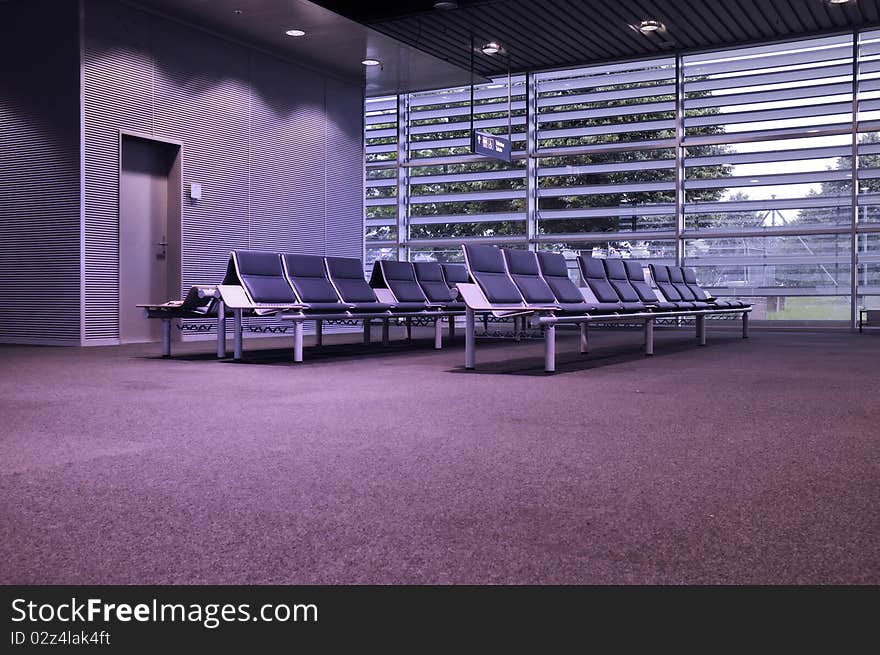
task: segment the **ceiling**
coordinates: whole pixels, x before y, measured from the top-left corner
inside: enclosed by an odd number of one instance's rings
[[[319,70],[332,73],[340,77],[364,83],[367,96],[461,85],[470,83],[470,69],[450,63],[306,0],[134,0],[128,4],[157,12],[218,33]],[[303,29],[307,35],[300,37],[286,36],[285,31],[292,28]],[[373,58],[382,62],[381,66],[365,67],[361,62],[366,58]]]
[[[311,66],[364,82],[368,96],[469,84],[472,58],[477,81],[512,70],[519,72],[654,55],[680,50],[696,50],[880,25],[880,0],[855,0],[838,6],[826,0],[458,0],[458,9],[435,10],[433,0],[375,0],[363,1],[321,0],[315,3],[304,0],[135,0],[137,4],[235,38]],[[471,49],[472,38],[477,47],[493,39],[505,47],[505,55],[488,56]],[[631,26],[647,18],[661,21],[666,29],[645,35]],[[294,39],[283,32],[291,27],[306,30],[308,35]],[[366,57],[378,59],[383,65],[365,68],[360,62]]]
[[[338,0],[318,0],[321,5],[458,66],[469,68],[471,33],[478,45],[493,40],[504,45],[513,71],[561,67],[590,62],[639,57],[676,50],[690,50],[798,36],[880,24],[880,0],[855,0],[843,5],[834,5],[825,0],[459,0],[457,10],[435,10],[432,0],[345,2]],[[507,59],[476,54],[474,65],[480,74],[489,75],[507,72]],[[667,29],[646,36],[629,26],[646,19],[660,20]]]

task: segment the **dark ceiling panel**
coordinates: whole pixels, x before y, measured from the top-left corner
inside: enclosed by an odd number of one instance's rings
[[[829,5],[827,0],[590,0],[490,0],[459,0],[457,10],[434,10],[432,0],[415,0],[408,2],[386,2],[379,0],[354,5],[340,0],[325,0],[319,3],[444,59],[468,66],[469,52],[466,46],[459,51],[454,43],[440,43],[439,29],[454,30],[466,43],[471,32],[479,42],[495,38],[507,48],[512,66],[518,70],[533,70],[665,53],[674,50],[695,50],[829,32],[842,29],[875,26],[878,19],[878,0],[856,0],[846,5]],[[507,62],[501,58],[477,57],[476,70],[487,75],[504,73]],[[658,19],[666,25],[666,32],[645,36],[629,27],[643,19]],[[412,37],[419,33],[418,42]]]
[[[383,83],[375,71],[372,88],[428,88],[445,75],[455,79],[452,69],[442,74],[437,66],[450,65],[459,69],[458,79],[468,79],[471,62],[471,37],[478,44],[497,39],[506,49],[507,57],[474,54],[474,69],[478,77],[505,74],[509,67],[517,72],[583,65],[605,61],[666,55],[671,52],[701,50],[857,28],[876,27],[880,21],[880,0],[855,0],[845,5],[832,5],[825,0],[459,0],[456,10],[434,10],[433,0],[376,0],[355,3],[341,0],[324,0],[314,3],[408,46],[413,54],[397,53],[397,78]],[[295,43],[278,34],[278,20],[310,2],[303,0],[138,0],[168,13],[276,50],[282,49],[315,65],[334,66],[351,74],[357,73],[356,50],[365,51],[365,37],[341,44],[342,33],[327,31],[327,39],[318,50],[306,42]],[[245,7],[254,17],[265,16],[265,36],[249,20],[231,20],[232,5]],[[631,27],[646,18],[663,21],[666,30],[645,35]],[[416,66],[420,51],[430,58]]]

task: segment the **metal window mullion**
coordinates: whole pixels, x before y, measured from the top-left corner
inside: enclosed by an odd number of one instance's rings
[[[682,238],[682,234],[684,230],[685,210],[684,212],[685,196],[684,184],[685,179],[684,142],[684,73],[683,58],[681,54],[677,54],[675,58],[675,67],[676,75],[674,132],[675,182],[675,255],[676,265],[682,265],[684,257],[684,244]]]
[[[856,29],[852,34],[852,105],[851,128],[851,234],[850,242],[851,260],[850,284],[851,288],[851,327],[856,328],[858,320],[858,267],[857,241],[858,211],[859,207],[858,200],[859,185],[858,174],[858,120],[859,98],[859,50],[860,32]]]
[[[407,94],[399,94],[397,106],[397,205],[396,253],[398,261],[408,261],[408,248],[407,244],[408,232],[408,191],[409,169],[405,164],[408,160],[408,129],[409,111]]]
[[[526,221],[526,234],[527,248],[534,251],[537,246],[536,239],[538,232],[538,159],[535,155],[537,148],[537,115],[537,83],[534,75],[530,73],[526,75],[526,95],[527,99],[526,120]]]

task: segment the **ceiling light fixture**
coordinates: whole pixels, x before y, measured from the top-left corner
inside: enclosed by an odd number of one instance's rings
[[[438,10],[450,10],[458,8],[458,1],[454,1],[434,0],[433,7]]]
[[[853,1],[854,0],[828,0],[829,4],[847,4]]]
[[[666,29],[663,23],[657,20],[644,20],[639,23],[638,27],[639,31],[645,34],[658,31]]]
[[[306,32],[300,29],[289,29],[285,31],[286,35],[293,37],[301,37],[306,35]]]
[[[503,49],[501,45],[496,42],[492,41],[484,44],[481,48],[482,53],[488,55],[495,55],[500,53]]]
[[[369,67],[373,66],[377,66],[381,64],[380,60],[369,58],[362,60],[362,64]]]

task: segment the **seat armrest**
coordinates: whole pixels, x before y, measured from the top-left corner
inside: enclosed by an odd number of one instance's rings
[[[397,304],[397,300],[394,296],[393,292],[387,288],[374,288],[373,290],[379,302],[385,304]]]
[[[303,309],[308,306],[297,302],[287,303],[256,303],[252,302],[245,292],[243,287],[236,285],[218,285],[217,287],[220,298],[229,309],[246,309],[270,311],[281,311],[287,309]]]

